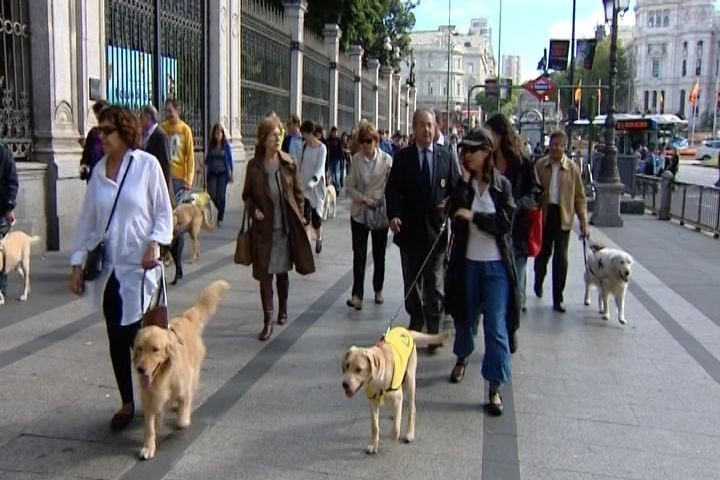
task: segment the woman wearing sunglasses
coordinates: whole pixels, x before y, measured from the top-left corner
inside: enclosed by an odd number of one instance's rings
[[[119,430],[129,425],[135,415],[131,365],[131,351],[136,333],[141,326],[142,305],[148,306],[158,285],[160,274],[159,270],[153,270],[159,263],[160,245],[169,245],[172,239],[173,223],[169,194],[160,164],[155,157],[139,149],[142,137],[140,121],[129,109],[111,105],[100,112],[98,127],[104,155],[97,164],[88,185],[75,233],[71,265],[70,290],[77,295],[82,295],[87,288],[105,319],[112,365],[122,401],[121,409],[112,417],[111,429]],[[104,258],[101,273],[95,280],[84,282],[82,267],[89,251],[95,248],[100,241],[104,242]]]
[[[503,409],[500,387],[510,379],[510,348],[507,322],[519,308],[511,231],[515,207],[510,182],[495,169],[493,158],[495,141],[490,131],[481,127],[473,130],[460,144],[460,157],[463,169],[462,180],[450,199],[450,212],[454,219],[452,230],[454,234],[447,273],[446,309],[454,318],[456,333],[454,348],[457,361],[451,375],[451,381],[456,383],[462,380],[469,355],[474,351],[474,334],[477,330],[479,314],[482,314],[485,349],[481,373],[489,383],[489,402],[487,408],[491,415],[502,415]]]
[[[384,302],[382,293],[384,281],[385,265],[385,254],[387,245],[388,225],[384,206],[385,202],[385,189],[392,164],[392,158],[378,147],[379,135],[374,125],[364,122],[358,130],[357,139],[359,150],[353,158],[346,184],[348,195],[351,199],[351,223],[353,258],[353,278],[352,297],[345,303],[356,310],[362,310],[367,253],[368,234],[371,238],[374,267],[373,279],[374,297],[375,303],[380,304]],[[368,217],[368,212],[374,215],[384,216],[379,224]]]

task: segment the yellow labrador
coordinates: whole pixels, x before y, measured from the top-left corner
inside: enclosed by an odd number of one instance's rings
[[[169,330],[154,326],[148,326],[139,330],[134,341],[133,359],[141,386],[141,395],[144,414],[144,444],[140,452],[141,459],[151,459],[156,453],[156,437],[162,414],[167,406],[178,406],[177,428],[187,428],[191,423],[192,401],[199,382],[201,366],[206,354],[206,349],[202,337],[202,332],[206,323],[215,312],[220,301],[230,286],[227,282],[219,280],[212,283],[203,290],[194,306],[171,320]]]
[[[30,265],[31,245],[41,240],[39,236],[30,236],[21,231],[12,231],[5,237],[0,244],[0,272],[4,272],[8,273],[15,270],[20,274],[24,282],[23,292],[18,299],[23,302],[27,300],[31,289],[30,280]],[[0,305],[4,305],[5,299],[3,292],[0,290]]]
[[[345,352],[342,362],[343,381],[342,386],[347,397],[351,398],[364,386],[371,412],[371,441],[365,452],[369,454],[377,454],[379,446],[379,408],[386,402],[393,407],[393,425],[390,436],[394,440],[398,440],[400,436],[403,396],[407,394],[409,410],[407,428],[405,439],[408,443],[414,441],[416,407],[415,402],[417,360],[417,347],[439,346],[449,339],[449,333],[432,335],[408,330],[402,327],[394,327],[374,346],[367,348],[352,347]]]

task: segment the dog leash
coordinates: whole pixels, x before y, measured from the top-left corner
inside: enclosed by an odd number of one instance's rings
[[[450,217],[446,216],[436,237],[413,281],[410,285],[404,297],[403,301],[392,316],[380,340],[384,339],[385,334],[389,331],[413,290],[423,272],[441,237],[445,232]]]
[[[583,249],[583,253],[585,266],[586,271],[588,268],[588,264],[587,245],[586,238],[584,235],[582,238]]]

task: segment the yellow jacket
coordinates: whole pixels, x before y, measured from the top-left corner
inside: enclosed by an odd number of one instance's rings
[[[180,119],[176,124],[171,124],[166,121],[161,126],[168,136],[170,141],[170,157],[171,177],[182,181],[192,186],[195,172],[195,164],[193,135],[190,127]]]
[[[409,360],[414,348],[414,341],[406,328],[400,327],[394,327],[385,334],[384,341],[390,347],[393,357],[393,373],[389,389],[387,390],[396,390],[400,388],[405,377]],[[366,386],[365,390],[367,398],[372,399],[378,398],[380,403],[384,404],[384,391],[378,391],[370,386]]]
[[[560,163],[559,176],[561,223],[562,230],[568,231],[572,229],[573,219],[573,214],[576,214],[581,226],[587,226],[587,208],[584,187],[579,168],[574,162],[564,155]],[[548,155],[538,160],[535,165],[538,178],[544,190],[541,202],[543,210],[544,219],[547,220],[547,208],[550,202],[550,186],[552,175],[552,161]]]

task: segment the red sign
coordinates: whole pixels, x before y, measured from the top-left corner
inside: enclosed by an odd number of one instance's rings
[[[552,96],[557,90],[557,85],[548,77],[544,75],[540,75],[538,78],[526,82],[523,86],[526,90],[534,95],[537,99],[541,101]]]

